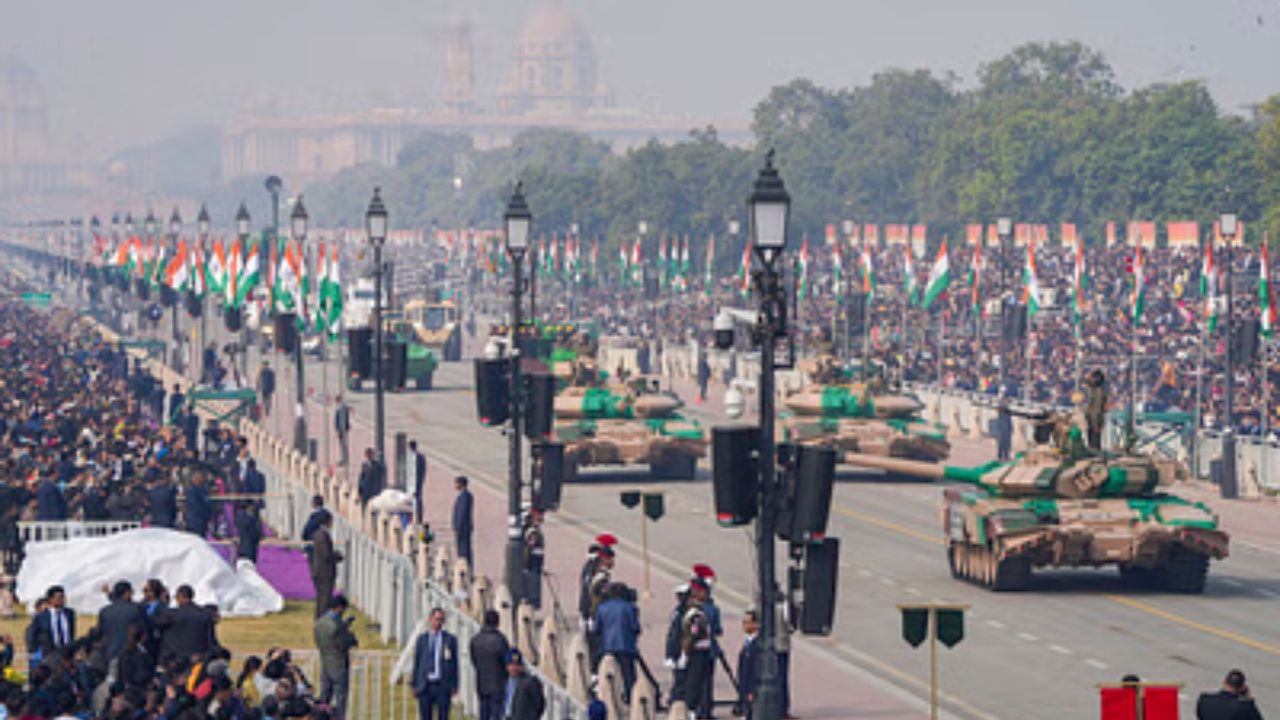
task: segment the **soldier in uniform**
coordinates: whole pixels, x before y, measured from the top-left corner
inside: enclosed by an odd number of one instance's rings
[[[673,678],[668,704],[685,700],[685,692],[687,672],[687,659],[682,650],[683,622],[688,603],[690,591],[688,584],[682,584],[675,589],[676,603],[669,618],[664,655],[664,665],[672,670]]]
[[[703,719],[711,717],[712,708],[710,691],[713,679],[715,654],[713,624],[707,612],[707,605],[710,595],[710,582],[705,578],[696,576],[689,581],[690,590],[681,624],[682,631],[680,644],[686,667],[685,699],[691,718]]]
[[[1108,403],[1108,395],[1104,376],[1101,370],[1096,369],[1090,373],[1086,383],[1088,387],[1085,414],[1087,429],[1087,443],[1089,450],[1101,451],[1101,442],[1106,410]]]
[[[579,611],[582,624],[586,631],[592,674],[596,672],[601,654],[601,640],[598,629],[593,626],[596,608],[604,598],[605,593],[611,581],[611,572],[614,565],[615,555],[613,547],[617,540],[611,535],[606,534],[597,537],[596,543],[592,545],[594,552],[584,567],[579,602]]]

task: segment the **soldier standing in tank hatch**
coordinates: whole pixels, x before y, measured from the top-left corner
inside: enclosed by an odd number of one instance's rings
[[[1085,417],[1087,428],[1087,445],[1090,450],[1100,451],[1102,443],[1102,433],[1105,421],[1106,408],[1108,404],[1108,395],[1104,375],[1101,370],[1094,369],[1090,374],[1087,380],[1088,389],[1085,412]]]

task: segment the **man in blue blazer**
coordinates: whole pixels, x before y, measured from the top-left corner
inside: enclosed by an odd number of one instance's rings
[[[457,694],[459,677],[458,650],[456,637],[443,629],[445,617],[444,611],[439,607],[432,609],[429,619],[429,629],[418,637],[415,644],[412,687],[418,702],[420,720],[448,720],[453,696]]]
[[[71,644],[76,639],[76,615],[73,609],[66,607],[66,596],[64,588],[60,584],[49,587],[45,596],[45,608],[33,618],[33,647],[28,650],[39,650],[44,658],[55,652]]]

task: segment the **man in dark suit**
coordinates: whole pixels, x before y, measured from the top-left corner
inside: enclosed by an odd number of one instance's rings
[[[437,607],[432,610],[429,619],[429,629],[418,637],[415,643],[412,688],[418,703],[420,720],[449,720],[452,698],[458,690],[458,651],[456,638],[443,629],[445,615],[443,609]]]
[[[243,502],[237,510],[235,517],[237,540],[236,559],[248,559],[256,565],[258,559],[259,547],[264,534],[258,506],[255,502]]]
[[[745,638],[739,654],[737,671],[738,675],[739,704],[747,720],[751,720],[758,682],[760,657],[757,646],[757,638],[759,623],[756,611],[750,610],[743,615],[742,626]]]
[[[98,614],[98,628],[104,640],[107,660],[113,660],[123,652],[128,643],[130,628],[135,627],[144,632],[147,628],[147,620],[143,608],[132,601],[132,587],[128,581],[119,581],[111,588],[109,604]]]
[[[312,536],[312,552],[310,560],[310,570],[316,595],[315,604],[315,614],[317,618],[325,612],[329,599],[332,595],[336,581],[338,563],[343,559],[342,553],[335,549],[332,535],[333,517],[326,511],[320,526]]]
[[[172,392],[169,397],[169,410],[167,418],[169,422],[177,424],[178,419],[183,408],[186,398],[178,384],[174,384]]]
[[[258,389],[260,401],[264,415],[271,416],[272,401],[276,386],[276,381],[275,374],[267,361],[263,360],[261,368],[258,377]]]
[[[369,501],[380,494],[385,487],[382,471],[382,464],[375,454],[373,448],[367,448],[365,452],[365,460],[361,467],[358,479],[358,492],[360,500],[362,506],[367,505]]]
[[[507,654],[507,682],[504,691],[504,717],[508,720],[540,720],[545,708],[545,696],[540,681],[526,671],[521,652],[517,649],[510,649]]]
[[[351,426],[351,415],[349,406],[345,403],[342,396],[338,395],[336,399],[336,408],[334,412],[334,428],[339,440],[341,459],[339,465],[344,467],[348,465],[349,459],[349,434]]]
[[[473,520],[473,498],[468,488],[468,479],[464,476],[459,476],[454,479],[457,492],[452,512],[452,526],[455,536],[457,556],[466,561],[469,569],[473,567],[472,546]]]
[[[190,585],[180,585],[175,592],[177,607],[160,609],[152,621],[160,633],[160,647],[161,661],[175,658],[188,661],[194,657],[203,657],[215,644],[215,615],[211,610],[194,604],[194,592]]]
[[[245,469],[240,481],[240,492],[246,494],[262,495],[266,493],[265,477],[261,471],[257,468],[256,461],[250,458],[245,462]]]
[[[177,509],[177,490],[167,477],[161,476],[147,492],[148,512],[152,527],[172,528],[176,525]]]
[[[507,640],[498,628],[500,618],[496,610],[486,610],[482,630],[470,640],[471,661],[476,674],[476,685],[479,702],[479,720],[503,720],[503,691],[506,679],[505,663],[509,645]]]
[[[1221,689],[1216,693],[1202,693],[1198,699],[1196,711],[1197,720],[1263,720],[1246,683],[1245,673],[1235,668],[1226,675]]]
[[[426,455],[418,450],[417,440],[410,440],[409,445],[414,471],[413,499],[414,507],[414,522],[419,524],[423,523],[423,510],[424,506],[423,497],[428,468]]]
[[[57,650],[69,645],[74,641],[76,632],[76,616],[74,610],[66,607],[65,589],[58,584],[48,588],[45,598],[45,609],[34,618],[32,630],[32,643],[41,653],[43,657],[47,657]]]
[[[1012,416],[1008,402],[1002,399],[999,406],[993,429],[997,444],[997,459],[1002,462],[1008,461],[1011,456],[1012,432],[1013,434]]]
[[[185,530],[202,538],[206,536],[211,514],[211,506],[205,486],[204,472],[195,472],[185,491],[184,510]]]

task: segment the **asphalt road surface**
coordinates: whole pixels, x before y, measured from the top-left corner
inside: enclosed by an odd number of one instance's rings
[[[803,688],[792,708],[801,717],[919,717],[928,694],[928,646],[913,650],[902,641],[897,603],[930,600],[969,603],[965,640],[953,650],[940,650],[940,683],[945,714],[962,718],[1068,718],[1097,714],[1096,683],[1115,682],[1130,672],[1147,681],[1184,682],[1182,716],[1193,717],[1196,693],[1216,687],[1228,668],[1243,667],[1262,710],[1280,713],[1280,545],[1275,532],[1233,529],[1232,557],[1212,565],[1206,592],[1198,597],[1135,591],[1123,587],[1115,570],[1038,572],[1029,591],[997,594],[951,579],[937,520],[941,489],[929,483],[883,482],[873,474],[841,471],[827,533],[842,540],[837,618],[832,637],[802,640],[804,651],[793,657],[793,687]],[[639,513],[619,505],[619,490],[640,488],[665,492],[667,515],[648,532],[655,590],[686,579],[692,562],[709,562],[720,575],[715,594],[726,607],[726,650],[732,662],[740,642],[735,627],[754,590],[752,545],[748,531],[722,529],[714,523],[708,461],[704,461],[694,482],[652,482],[643,469],[589,470],[565,491],[561,510],[548,519],[549,553],[567,567],[580,562],[588,537],[605,528],[622,537],[624,553],[640,553]],[[442,365],[432,391],[387,394],[388,453],[395,431],[417,438],[433,461],[467,474],[492,495],[479,500],[495,506],[493,524],[501,523],[507,463],[506,437],[476,423],[471,361]],[[669,595],[642,603],[645,619],[644,651],[660,680],[668,678],[658,661]],[[337,353],[327,365],[307,362],[308,396],[314,400],[312,437],[323,436],[319,420],[327,370],[329,396],[340,392]],[[293,402],[293,369],[277,355],[279,394],[275,419],[283,433]],[[478,526],[478,556],[500,557],[501,529]],[[891,710],[859,712],[855,687],[874,687]],[[345,393],[357,420],[372,424],[373,393]],[[971,442],[957,446],[956,462],[976,463],[990,456],[991,447]],[[552,579],[570,616],[576,600],[575,581],[566,573]],[[708,423],[723,421],[709,404],[688,411]],[[320,457],[337,458],[336,440],[320,441]],[[348,471],[354,481],[360,448],[352,447],[353,462]],[[805,689],[805,676],[823,677]]]

